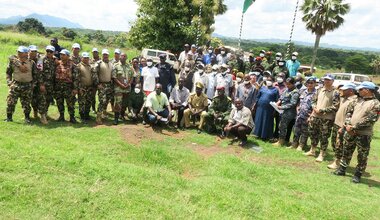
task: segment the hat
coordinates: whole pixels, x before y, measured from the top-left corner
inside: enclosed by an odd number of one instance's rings
[[[282,55],[279,51],[278,53],[277,51],[276,56],[278,56],[282,57]]]
[[[355,84],[351,82],[348,82],[346,83],[340,88],[341,90],[354,89],[356,88],[356,85]]]
[[[197,82],[196,84],[196,88],[200,88],[203,89],[204,87],[204,86],[201,82]]]
[[[37,51],[37,49],[38,51],[37,46],[33,45],[30,45],[28,49],[30,50],[28,51]]]
[[[66,50],[68,49],[64,49],[60,51],[60,54],[64,54],[69,56],[70,55],[70,51]]]
[[[307,77],[306,80],[306,82],[311,81],[312,81],[316,82],[317,80],[318,79],[314,76],[310,76],[312,77]]]
[[[89,58],[90,56],[88,52],[83,52],[82,55],[83,58]]]
[[[49,50],[55,52],[55,47],[50,45],[49,45],[47,46],[46,47],[46,51]]]
[[[331,74],[326,74],[321,78],[323,79],[334,80],[334,76]]]
[[[119,49],[115,49],[114,52],[116,54],[121,54],[121,50]]]
[[[103,49],[102,52],[102,54],[106,54],[109,55],[109,50],[107,49]]]
[[[217,90],[225,90],[225,87],[224,86],[220,86],[215,89]]]
[[[272,75],[270,71],[265,71],[264,70],[263,75]]]
[[[78,43],[74,43],[72,46],[73,49],[77,48],[80,49],[81,48],[79,44]]]
[[[236,75],[236,77],[243,78],[244,78],[244,73],[242,72],[238,72]]]
[[[184,46],[185,47],[190,47],[190,45],[186,43]]]
[[[219,69],[219,65],[215,64],[212,66],[213,71],[214,70],[218,70]]]
[[[27,53],[28,52],[28,48],[24,46],[19,46],[17,50],[19,52],[23,53]]]
[[[259,57],[254,58],[258,61],[262,61],[262,58],[258,56]]]
[[[195,44],[192,44],[191,47],[193,48],[197,48]]]
[[[292,56],[298,56],[298,52],[294,52],[293,51]]]
[[[159,55],[159,58],[162,59],[166,59],[167,55],[163,53]]]
[[[221,68],[223,68],[228,69],[230,67],[226,64],[224,62],[221,66]]]
[[[357,85],[356,90],[365,89],[376,90],[376,85],[374,83],[367,81],[362,82],[358,87]]]
[[[196,67],[199,69],[203,69],[204,68],[204,64],[202,63],[198,63]]]
[[[260,53],[266,53],[266,51],[265,50],[261,50]]]
[[[93,48],[92,51],[93,52],[98,52],[98,49],[97,48]]]

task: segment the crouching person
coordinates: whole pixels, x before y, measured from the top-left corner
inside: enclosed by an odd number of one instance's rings
[[[130,113],[131,117],[132,120],[136,122],[137,120],[138,122],[139,118],[138,116],[143,113],[144,105],[144,103],[146,99],[145,93],[141,90],[141,84],[136,84],[134,89],[131,92],[128,99],[128,109]]]
[[[234,142],[240,140],[239,146],[245,146],[247,143],[247,135],[250,134],[254,126],[250,109],[244,106],[242,100],[238,99],[236,99],[234,103],[236,108],[235,108],[231,111],[227,126],[225,126],[224,130],[227,135],[230,133],[234,135],[235,137],[232,142]]]
[[[148,95],[146,103],[146,106],[148,110],[148,114],[147,112],[149,124],[152,126],[160,121],[165,122],[165,125],[169,123],[171,119],[171,115],[169,113],[171,112],[171,108],[167,97],[165,93],[162,93],[162,85],[158,83],[155,87],[155,91]]]

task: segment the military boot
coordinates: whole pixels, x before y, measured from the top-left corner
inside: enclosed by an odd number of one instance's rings
[[[102,113],[101,112],[99,113],[98,111],[96,119],[96,123],[99,125],[103,124],[102,119]]]
[[[65,113],[60,113],[60,115],[57,121],[60,122],[64,122],[65,121],[64,114]]]
[[[306,156],[316,156],[315,153],[316,155],[315,149],[316,151],[316,147],[315,146],[311,146],[310,150],[307,152],[303,154]]]
[[[357,171],[356,171],[352,179],[352,182],[355,183],[360,183],[362,173],[361,175],[361,172]]]
[[[294,142],[289,146],[285,148],[290,149],[296,149],[298,147],[298,143],[296,142]]]
[[[74,115],[70,115],[70,120],[69,121],[74,124],[77,123],[77,122]]]
[[[304,145],[303,144],[299,144],[296,150],[299,151],[303,151]]]
[[[33,115],[34,119],[38,118],[38,111],[34,109],[33,110]]]
[[[341,165],[340,165],[338,169],[332,173],[335,175],[341,176],[345,176],[346,171],[346,167],[345,167]]]
[[[326,156],[326,152],[321,150],[318,157],[317,157],[315,161],[318,162],[322,162],[323,161],[325,156]]]
[[[327,166],[329,169],[337,169],[339,167],[340,161],[339,159],[335,159],[332,163]]]
[[[280,139],[275,143],[272,145],[277,146],[281,146],[285,144],[285,140],[284,139]]]
[[[48,123],[47,119],[45,114],[41,114],[40,120],[43,125],[47,125]]]
[[[29,113],[25,113],[25,123],[27,124],[31,124],[31,121]]]
[[[3,121],[8,122],[12,122],[13,120],[12,118],[12,114],[8,113],[7,116],[7,118]]]
[[[115,112],[114,115],[114,123],[112,124],[117,125],[118,125],[120,114],[121,113]]]

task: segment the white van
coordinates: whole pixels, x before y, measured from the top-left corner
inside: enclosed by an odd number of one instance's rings
[[[178,69],[178,61],[175,55],[172,53],[165,51],[158,50],[152,49],[146,49],[146,48],[142,50],[141,56],[147,59],[150,58],[152,59],[154,63],[158,63],[160,62],[159,55],[164,54],[166,54],[166,62],[172,65],[175,70],[177,71]]]
[[[341,84],[348,83],[346,82],[351,82],[357,85],[364,81],[371,81],[370,77],[366,75],[349,73],[331,73],[334,77],[334,81],[333,85],[336,87]]]

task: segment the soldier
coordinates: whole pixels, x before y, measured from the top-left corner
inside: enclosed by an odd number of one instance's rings
[[[68,110],[70,117],[70,123],[76,123],[75,114],[75,107],[74,109],[75,101],[75,97],[78,93],[78,78],[77,69],[74,63],[70,59],[70,52],[64,48],[60,53],[61,60],[57,61],[56,65],[55,74],[55,96],[59,113],[60,115],[57,121],[65,121],[64,114],[64,101],[66,100]]]
[[[74,43],[72,46],[72,54],[70,58],[74,63],[75,65],[79,65],[77,64],[81,63],[81,57],[79,53],[80,53],[80,49],[81,49],[79,44],[78,43]]]
[[[300,94],[300,100],[298,108],[298,110],[294,127],[294,131],[293,142],[292,144],[293,148],[297,148],[297,151],[302,151],[303,149],[306,145],[309,133],[308,128],[308,120],[312,112],[312,99],[314,95],[316,92],[315,85],[316,87],[316,79],[315,77],[311,77],[306,80],[307,89],[302,91]]]
[[[109,53],[108,49],[103,49],[102,52],[102,60],[98,61],[92,69],[95,75],[96,80],[95,83],[97,85],[98,91],[98,99],[99,101],[96,120],[97,124],[102,124],[102,117],[105,117],[104,112],[106,111],[108,103],[109,103],[113,96],[114,92],[114,90],[112,78],[112,72],[113,66],[111,62],[109,60]]]
[[[198,115],[200,118],[201,113],[207,109],[208,105],[208,99],[207,97],[202,91],[204,87],[202,83],[198,82],[196,85],[196,92],[191,94],[188,101],[189,108],[184,111],[184,118],[185,128],[189,128],[190,126],[190,116],[194,117],[196,118],[192,118],[195,120]],[[200,127],[198,127],[198,133],[201,133]]]
[[[287,67],[285,65],[285,61],[281,59],[276,61],[275,64],[274,68],[273,66],[273,70],[272,72],[273,76],[277,77],[278,74],[282,72],[283,74],[284,72],[286,79],[289,76]]]
[[[94,67],[96,63],[96,62],[100,60],[99,52],[97,48],[93,48],[92,50],[92,54],[93,58],[90,63],[92,67]],[[95,85],[92,90],[92,100],[91,104],[92,112],[95,113],[96,113],[96,96],[97,88]]]
[[[80,117],[82,122],[85,123],[90,119],[89,113],[91,108],[94,83],[96,81],[96,77],[92,71],[91,70],[90,60],[89,53],[83,51],[82,56],[82,62],[77,65],[79,84],[79,89],[78,87],[79,92],[78,96],[79,110]]]
[[[265,58],[263,60],[262,65],[264,68],[264,70],[271,71],[273,70],[273,65],[274,63],[272,59],[272,53],[271,51],[267,51],[266,53],[265,51]]]
[[[335,159],[333,163],[329,165],[328,166],[329,169],[337,169],[339,165],[340,161],[342,157],[344,129],[342,129],[344,125],[345,117],[347,113],[347,109],[350,103],[356,101],[357,97],[354,92],[356,85],[350,82],[345,84],[340,88],[339,87],[340,99],[340,103],[339,108],[337,111],[335,119],[331,137],[331,141],[335,156]]]
[[[40,101],[38,98],[38,97],[40,94],[40,85],[36,84],[35,84],[33,89],[32,96],[31,104],[33,111],[33,117],[36,118],[38,117],[38,106],[40,105]],[[38,52],[38,50],[37,46],[33,45],[31,45],[27,48],[29,49],[28,55],[29,59],[34,61],[38,70],[40,70],[42,66],[42,60]]]
[[[297,112],[296,108],[299,101],[299,93],[297,89],[295,87],[295,82],[294,78],[287,78],[286,82],[286,86],[288,88],[282,93],[278,102],[277,101],[277,105],[280,110],[284,110],[284,111],[281,115],[281,119],[279,125],[279,138],[278,142],[273,145],[283,145],[286,143],[284,142],[289,142],[290,135],[288,136],[289,131],[291,131],[294,124],[297,113]]]
[[[336,110],[338,109],[339,103],[339,93],[333,86],[334,77],[330,74],[326,74],[322,79],[324,80],[324,86],[318,89],[316,93],[312,99],[312,105],[313,111],[309,119],[309,128],[311,140],[311,147],[309,151],[304,155],[309,156],[315,156],[318,143],[320,140],[320,152],[318,157],[316,161],[321,163],[324,159],[328,145],[328,139],[330,136],[333,125]]]
[[[231,107],[232,103],[231,98],[230,98],[225,95],[225,91],[224,87],[217,87],[217,93],[218,95],[214,97],[211,104],[208,112],[204,111],[201,113],[201,117],[200,121],[199,130],[202,131],[203,127],[206,122],[210,122],[215,125],[216,129],[221,132],[220,136],[225,138],[225,133],[223,129],[228,122],[228,119],[231,111],[232,105]]]
[[[355,183],[359,183],[362,175],[366,169],[370,148],[370,144],[373,133],[373,127],[379,117],[380,111],[380,102],[376,99],[374,95],[376,87],[374,83],[370,82],[362,82],[356,89],[358,91],[361,98],[350,103],[347,109],[347,116],[344,128],[347,131],[344,135],[343,152],[342,159],[339,168],[333,174],[342,176],[345,175],[345,171],[351,160],[353,153],[357,146],[358,157],[357,155],[358,162],[355,173],[352,180]]]
[[[120,61],[121,50],[119,49],[115,49],[114,52],[114,57],[111,61],[112,64],[114,65]]]
[[[128,96],[131,90],[131,85],[133,77],[134,72],[130,65],[126,62],[128,56],[124,53],[120,53],[120,60],[113,66],[112,75],[113,80],[115,85],[115,100],[114,113],[115,111],[114,120],[114,125],[118,125],[118,120],[120,116],[124,119],[127,102]]]
[[[41,80],[38,76],[36,65],[33,60],[28,59],[28,48],[23,46],[19,46],[17,52],[18,52],[17,56],[11,56],[7,67],[6,74],[7,84],[9,88],[9,93],[7,99],[7,117],[5,121],[9,122],[13,121],[12,116],[15,110],[15,107],[19,98],[20,98],[22,107],[24,111],[25,119],[25,123],[30,124],[31,122],[30,117],[32,92],[34,84]],[[43,90],[43,88],[40,89]]]

